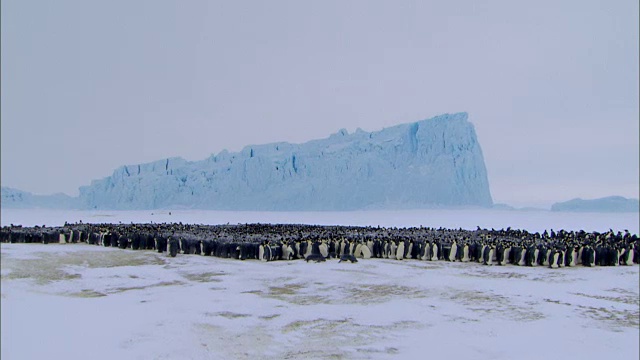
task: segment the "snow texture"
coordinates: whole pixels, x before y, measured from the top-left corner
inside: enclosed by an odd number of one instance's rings
[[[548,353],[559,359],[637,359],[639,355],[639,266],[552,269],[411,260],[368,259],[355,263],[287,261],[260,262],[187,255],[170,258],[151,251],[132,251],[78,244],[2,244],[1,359],[318,359],[456,358],[467,359],[538,359]]]
[[[303,144],[277,143],[245,147],[240,153],[222,152],[201,161],[190,162],[180,158],[172,158],[145,164],[124,166],[117,169],[110,177],[93,181],[91,185],[80,188],[80,201],[84,209],[133,209],[184,208],[231,210],[346,210],[380,208],[421,208],[437,206],[491,206],[492,202],[483,155],[472,124],[468,120],[467,112],[450,115],[446,114],[414,123],[399,125],[371,133],[359,130],[352,134],[343,129],[325,139],[310,141]]]
[[[485,360],[552,358],[564,359],[638,359],[640,354],[639,266],[555,269],[409,260],[368,259],[353,263],[288,261],[266,262],[186,255],[170,258],[152,251],[123,250],[80,244],[4,244],[0,244],[1,268],[1,359],[10,359],[228,359],[386,359],[463,358]],[[526,229],[568,229],[627,228],[637,234],[637,214],[587,214],[503,211],[382,211],[294,213],[195,211],[125,211],[75,212],[46,210],[2,209],[2,225],[8,220],[27,226],[45,221],[60,224],[67,221],[115,222],[182,221],[187,223],[266,222],[403,226],[414,225],[458,227],[502,225]]]
[[[619,196],[608,197],[590,200],[585,200],[578,198],[563,202],[553,204],[551,208],[552,211],[585,212],[640,212],[640,201],[637,199],[629,199]]]
[[[505,229],[509,227],[516,229],[525,229],[531,232],[542,232],[549,229],[572,231],[580,230],[605,232],[611,229],[615,232],[627,230],[634,234],[640,234],[640,213],[558,213],[545,210],[533,210],[529,211],[484,209],[428,209],[387,211],[379,210],[341,212],[281,212],[186,210],[148,210],[126,211],[98,210],[90,211],[39,209],[3,209],[0,213],[0,225],[5,226],[12,224],[27,226],[62,226],[65,222],[104,223],[161,223],[178,222],[194,224],[282,223],[295,224],[338,225],[400,227],[425,227],[475,230],[477,226],[484,228]]]

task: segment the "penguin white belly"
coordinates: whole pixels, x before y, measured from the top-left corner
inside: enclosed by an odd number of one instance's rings
[[[407,257],[408,259],[412,259],[412,253],[413,245],[415,244],[409,243],[407,253]]]
[[[511,247],[506,247],[508,248],[504,249],[503,256],[502,264],[500,265],[504,265],[508,264],[509,260],[509,256],[511,249]]]
[[[521,266],[525,266],[526,264],[526,260],[525,262],[526,256],[526,249],[523,249],[521,255],[520,260],[519,258],[518,265]]]
[[[578,265],[582,265],[582,259],[583,247],[579,247],[581,248],[578,251],[577,256],[575,260],[575,264]]]
[[[481,247],[481,251],[480,254],[478,258],[478,262],[481,263],[485,262],[484,261],[484,257],[485,249],[487,246],[488,245],[484,245]]]
[[[449,260],[451,261],[455,261],[456,259],[457,250],[457,246],[455,244],[453,245],[452,245],[449,256]]]
[[[490,249],[489,251],[487,265],[493,265],[493,264],[495,253],[494,249]]]
[[[633,249],[630,249],[627,258],[628,259],[625,263],[625,265],[633,265],[634,251]]]
[[[561,251],[559,257],[560,255],[559,263],[559,267],[565,267],[565,259],[566,253],[565,251]]]
[[[304,255],[305,259],[306,258],[310,255],[311,255],[312,251],[312,248],[313,244],[309,242],[307,242],[307,246],[306,251]]]
[[[470,261],[469,254],[469,249],[468,245],[466,245],[463,247],[463,251],[462,262],[468,262]]]
[[[534,258],[532,264],[533,267],[538,266],[539,251],[540,250],[536,248],[534,251]]]
[[[66,239],[64,234],[59,234],[59,243],[62,244],[66,243]]]
[[[404,251],[405,249],[404,242],[400,242],[397,248],[396,253],[396,260],[402,260],[404,257]]]
[[[319,248],[321,255],[326,258],[329,254],[328,250],[328,246],[324,243],[320,245]]]
[[[259,247],[259,252],[258,256],[261,261],[266,261],[266,259],[264,257],[264,247],[265,246],[261,245]]]
[[[576,265],[576,261],[578,257],[578,255],[577,251],[573,250],[571,254],[571,261],[569,262],[569,266],[571,267],[575,267]]]
[[[618,249],[616,252],[616,260],[614,264],[614,266],[619,266],[620,259],[621,255],[621,253]]]
[[[428,259],[429,255],[429,245],[427,242],[424,246],[423,253],[420,259],[423,260],[423,261]]]
[[[362,256],[364,259],[368,259],[371,258],[371,254],[372,254],[368,246],[362,246],[361,251]]]
[[[434,261],[438,260],[438,249],[436,245],[434,245],[436,244],[432,245],[431,260]]]
[[[361,257],[362,246],[361,244],[357,244],[355,247],[355,249],[353,255],[356,257]]]

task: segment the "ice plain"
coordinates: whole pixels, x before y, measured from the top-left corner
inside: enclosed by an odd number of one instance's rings
[[[187,255],[170,258],[154,252],[112,249],[86,245],[1,244],[2,359],[64,358],[123,359],[215,359],[328,358],[361,359],[406,358],[536,359],[541,357],[590,359],[611,358],[637,359],[639,355],[640,321],[639,266],[551,269],[410,260],[399,261],[378,259],[362,260],[355,264],[329,261],[325,263],[244,261]],[[2,209],[2,224],[59,225],[65,222],[131,222],[240,223],[251,222],[452,227],[510,227],[541,231],[546,229],[625,230],[638,234],[638,214],[580,214],[537,211],[456,210],[374,211],[338,213],[270,213],[202,211],[86,212]]]

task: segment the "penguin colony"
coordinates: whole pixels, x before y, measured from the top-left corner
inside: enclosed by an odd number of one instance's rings
[[[243,260],[252,259],[267,261],[301,259],[318,262],[334,259],[355,262],[359,259],[378,258],[406,260],[477,262],[487,265],[541,266],[555,268],[578,266],[613,266],[639,264],[640,242],[637,234],[617,232],[554,231],[539,233],[510,229],[482,229],[470,230],[420,227],[402,228],[303,225],[289,224],[189,225],[180,223],[144,224],[66,224],[61,227],[39,227],[5,226],[0,229],[0,241],[6,243],[86,243],[94,245],[136,250],[153,250],[174,257],[180,254],[193,254]]]

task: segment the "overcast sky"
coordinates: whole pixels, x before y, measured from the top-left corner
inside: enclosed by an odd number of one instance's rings
[[[2,185],[42,194],[61,192],[77,196],[79,186],[109,175],[120,165],[148,162],[175,156],[197,161],[225,149],[236,152],[246,145],[283,141],[298,143],[328,136],[341,128],[372,131],[441,114],[468,111],[483,151],[494,202],[522,206],[542,206],[576,197],[589,198],[616,195],[639,198],[639,75],[638,0],[567,1],[278,1],[2,0],[1,27],[1,177]]]

